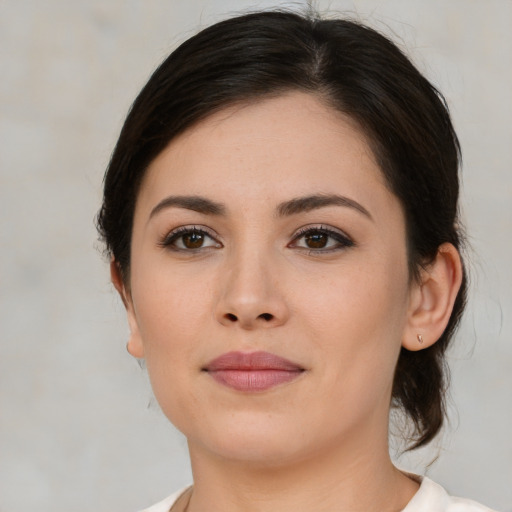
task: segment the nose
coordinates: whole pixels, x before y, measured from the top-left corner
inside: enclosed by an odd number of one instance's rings
[[[278,279],[279,271],[269,260],[253,254],[252,256],[240,256],[234,261],[227,262],[228,268],[219,279],[219,294],[215,313],[217,321],[226,326],[238,326],[247,330],[276,327],[284,324],[289,316],[289,309],[283,291],[282,282]]]

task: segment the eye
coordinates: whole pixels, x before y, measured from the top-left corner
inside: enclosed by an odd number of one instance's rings
[[[354,246],[354,242],[346,235],[340,231],[323,226],[317,227],[307,227],[303,228],[297,233],[292,242],[291,246],[299,248],[307,249],[311,252],[329,252],[343,249]]]
[[[214,239],[212,235],[203,228],[183,226],[167,234],[160,244],[163,247],[181,251],[195,251],[206,248],[218,248],[223,246],[218,241]]]

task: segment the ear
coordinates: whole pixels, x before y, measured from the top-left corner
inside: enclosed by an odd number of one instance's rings
[[[127,316],[130,329],[130,336],[127,345],[128,352],[134,357],[139,359],[144,358],[144,349],[136,317],[130,292],[125,283],[122,277],[119,265],[113,258],[110,264],[111,281],[119,294],[127,312]]]
[[[414,284],[411,290],[408,320],[401,346],[409,350],[414,351],[426,348],[434,344],[442,335],[449,321],[453,308],[454,303],[462,281],[462,265],[459,253],[451,243],[445,243],[440,246],[435,259],[426,269],[422,269],[421,273],[420,282]]]

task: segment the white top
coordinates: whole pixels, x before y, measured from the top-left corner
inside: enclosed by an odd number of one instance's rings
[[[402,512],[493,512],[492,510],[471,500],[449,496],[442,487],[426,477],[418,477],[421,482],[420,488]],[[164,500],[140,512],[169,512],[170,509],[177,500],[188,488],[184,488],[176,492]]]

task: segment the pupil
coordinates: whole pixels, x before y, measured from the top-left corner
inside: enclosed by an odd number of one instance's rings
[[[326,246],[327,245],[328,237],[326,234],[318,233],[316,234],[310,234],[306,235],[306,244],[311,248],[322,248]]]
[[[185,234],[183,237],[183,241],[184,245],[188,248],[194,249],[195,248],[199,248],[202,246],[204,239],[204,235],[200,233],[188,233],[190,234]]]

